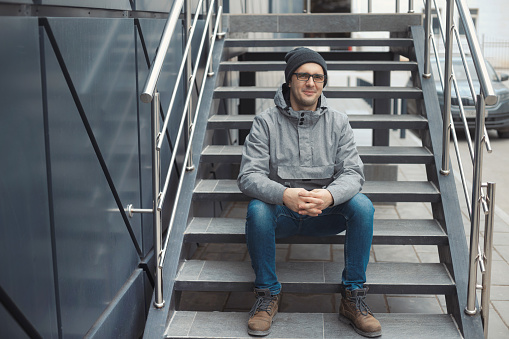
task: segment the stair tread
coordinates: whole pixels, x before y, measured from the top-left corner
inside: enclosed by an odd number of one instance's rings
[[[251,339],[246,330],[246,326],[249,316],[248,312],[213,312],[175,311],[166,331],[166,338],[228,338]],[[331,339],[335,338],[356,339],[361,338],[350,326],[339,321],[337,313],[291,313],[279,312],[272,327],[271,334],[263,338],[295,339],[302,338],[327,338]],[[418,339],[441,338],[462,338],[451,315],[443,314],[416,314],[376,313],[376,318],[381,322],[383,335],[388,338],[407,338]]]
[[[378,98],[382,99],[393,98],[419,99],[422,98],[422,90],[415,87],[399,87],[383,86],[341,87],[330,87],[328,86],[322,90],[324,94],[327,98]],[[217,87],[214,92],[214,98],[274,98],[276,91],[276,87],[244,86],[226,86],[222,87]]]
[[[439,263],[375,262],[369,264],[366,271],[367,281],[370,291],[376,294],[414,294],[447,294],[453,290],[454,284],[444,264]],[[181,266],[175,282],[175,289],[183,291],[249,291],[253,290],[254,274],[250,261],[222,261],[200,260],[187,260]],[[284,291],[294,293],[336,293],[340,292],[341,274],[344,267],[344,262],[304,262],[278,262],[276,266],[276,273]]]
[[[399,61],[327,61],[327,67],[328,71],[349,70],[357,70],[355,71],[370,70],[375,71],[379,70],[384,71],[412,71],[417,70],[417,62]],[[223,61],[220,65],[220,71],[277,71],[284,70],[286,66],[286,62],[282,61]]]
[[[243,13],[241,14],[228,14],[228,27],[230,33],[247,32],[288,33],[341,33],[382,31],[397,32],[408,32],[408,27],[422,24],[422,19],[421,14],[413,13],[390,14],[374,13],[266,13],[263,14]]]
[[[399,244],[430,245],[447,244],[447,236],[436,220],[430,219],[375,219],[374,224],[373,244]],[[185,232],[184,238],[186,242],[203,243],[245,243],[245,218],[193,218],[190,222]],[[288,238],[278,239],[277,243],[332,244],[343,244],[345,236],[343,233],[337,235],[322,237],[297,236]]]
[[[425,147],[395,146],[359,146],[357,147],[363,163],[394,163],[431,164],[434,160],[433,154]],[[242,146],[209,145],[204,148],[201,157],[201,162],[240,163],[242,154]]]
[[[229,38],[225,40],[225,47],[273,47],[271,46],[286,47],[313,46],[324,46],[337,47],[341,46],[345,47],[354,46],[390,46],[409,47],[413,46],[413,40],[408,38],[354,38],[356,39],[348,38],[296,38],[274,39],[233,39]]]
[[[363,187],[362,192],[375,202],[381,201],[386,202],[438,202],[440,199],[440,194],[436,187],[431,183],[426,181],[366,181]],[[194,192],[193,199],[198,200],[206,199],[247,201],[252,199],[242,194],[238,187],[236,180],[229,179],[225,180],[216,180],[208,179],[206,180],[200,180],[196,186]]]
[[[423,129],[427,127],[427,120],[424,116],[406,114],[402,115],[372,114],[349,114],[348,116],[349,122],[352,128],[372,128],[376,127],[377,129],[402,128]],[[214,115],[209,118],[208,129],[220,128],[235,128],[250,129],[255,115],[241,114],[243,115]]]

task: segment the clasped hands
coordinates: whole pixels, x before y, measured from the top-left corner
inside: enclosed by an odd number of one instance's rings
[[[326,189],[316,189],[309,191],[302,188],[287,188],[283,194],[283,204],[293,211],[302,215],[317,216],[322,213],[322,210],[329,207],[333,204],[333,198],[330,192]]]

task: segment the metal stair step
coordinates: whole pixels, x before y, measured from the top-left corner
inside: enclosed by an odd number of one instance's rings
[[[436,187],[431,183],[426,181],[366,181],[361,192],[368,196],[374,202],[436,202],[440,201],[440,193]],[[200,180],[194,189],[193,200],[220,200],[248,201],[252,199],[245,195],[239,190],[236,180]]]
[[[388,146],[358,146],[357,148],[363,162],[368,163],[399,164],[431,164],[434,160],[433,154],[425,147]],[[202,151],[201,158],[201,162],[216,163],[240,163],[242,155],[242,146],[209,145]]]
[[[334,38],[287,38],[283,39],[225,39],[225,47],[288,47],[311,46],[345,47],[356,46],[378,46],[411,47],[413,46],[413,40],[408,38],[381,38],[371,39]]]
[[[366,273],[367,277],[367,284],[373,294],[448,294],[453,292],[454,284],[444,264],[440,263],[403,263],[375,262],[368,265]],[[252,291],[255,277],[250,261],[227,261],[187,260],[182,265],[175,281],[175,289],[181,291]],[[276,272],[283,291],[293,293],[340,293],[341,273],[345,264],[341,262],[278,262],[276,266]]]
[[[246,333],[246,326],[249,316],[248,312],[213,312],[175,311],[170,321],[164,337],[169,338],[226,338],[253,339]],[[350,326],[339,321],[337,313],[289,313],[279,312],[272,327],[271,334],[264,338],[291,339],[305,339],[314,338],[331,339],[335,338],[356,339],[362,338]],[[422,339],[437,338],[462,338],[451,315],[443,314],[415,314],[377,313],[375,315],[382,325],[382,332],[384,337],[395,339],[402,338]]]
[[[444,245],[448,243],[447,236],[436,220],[430,219],[376,219],[374,222],[373,244],[424,245]],[[245,218],[193,218],[190,222],[184,234],[184,241],[191,243],[245,243]],[[321,237],[293,236],[289,238],[277,239],[277,243],[312,244],[343,244],[345,239],[345,234],[333,235],[335,236]]]
[[[422,98],[422,90],[415,87],[401,87],[379,86],[353,87],[327,87],[322,91],[327,98],[361,98],[384,99],[394,98],[411,99],[418,99]],[[276,91],[276,87],[240,86],[234,86],[230,87],[216,87],[214,94],[214,98],[218,99],[239,98],[274,98]]]
[[[415,13],[411,14],[407,13],[395,14],[353,13],[279,13],[262,14],[245,13],[241,14],[227,14],[229,33],[244,32],[292,33],[312,33],[367,32],[378,31],[401,32],[407,32],[409,27],[422,24],[422,18],[420,14]]]
[[[328,71],[338,71],[342,70],[355,71],[413,71],[417,70],[417,62],[385,61],[327,61],[327,67]],[[225,61],[220,64],[219,71],[240,71],[244,72],[251,71],[279,71],[284,70],[286,66],[286,62],[282,61]]]
[[[406,114],[402,115],[372,114],[352,114],[348,116],[351,127],[356,128],[397,129],[424,129],[428,126],[426,118],[422,116]],[[210,129],[219,129],[223,128],[234,129],[250,129],[255,115],[243,115],[214,115],[209,118],[208,127]]]

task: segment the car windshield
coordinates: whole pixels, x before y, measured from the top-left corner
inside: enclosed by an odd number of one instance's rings
[[[455,76],[458,81],[467,81],[467,75],[461,59],[453,59],[453,68]],[[470,74],[475,82],[478,79],[476,71],[472,60],[467,58],[467,63],[469,70]],[[489,77],[491,81],[499,81],[498,77],[491,65],[487,62],[486,64]],[[435,81],[439,81],[437,67],[436,68],[436,62],[432,64],[432,65]],[[441,69],[443,73],[445,69],[443,60],[441,60]]]

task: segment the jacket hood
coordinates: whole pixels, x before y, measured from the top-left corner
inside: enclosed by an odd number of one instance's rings
[[[290,99],[290,89],[286,83],[283,83],[276,92],[274,99],[275,104],[278,108],[284,112],[295,111],[291,108]],[[318,102],[318,106],[315,112],[319,115],[323,114],[328,105],[325,97],[322,91]]]

